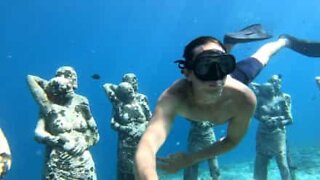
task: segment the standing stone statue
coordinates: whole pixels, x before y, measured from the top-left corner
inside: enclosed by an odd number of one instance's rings
[[[208,147],[212,145],[216,140],[215,134],[213,128],[214,124],[208,121],[199,122],[191,121],[191,126],[189,131],[188,142],[188,151],[191,152],[195,152]],[[210,175],[212,180],[219,180],[220,178],[220,172],[219,170],[217,157],[216,156],[209,159],[208,160],[209,169]],[[198,178],[198,174],[199,164],[196,164],[189,167],[184,170],[184,180],[197,180]]]
[[[316,76],[315,79],[317,85],[320,90],[320,76]]]
[[[273,75],[268,81],[267,83],[262,84],[252,83],[251,87],[257,96],[257,102],[258,102],[255,114],[255,118],[259,121],[259,123],[256,135],[256,156],[254,168],[254,180],[267,180],[268,166],[270,159],[274,157],[279,168],[282,180],[290,180],[295,179],[294,167],[289,156],[287,147],[286,130],[286,125],[292,124],[293,120],[291,112],[291,98],[289,94],[284,93],[281,91],[282,81],[281,75]]]
[[[113,106],[111,122],[111,126],[114,130],[118,132],[118,152],[117,165],[117,180],[127,180],[135,179],[134,174],[134,157],[137,145],[141,137],[144,132],[149,121],[151,117],[151,114],[146,96],[137,92],[138,90],[138,84],[136,76],[132,73],[128,73],[123,76],[123,81],[118,85],[107,83],[103,86],[106,94]]]
[[[96,124],[89,107],[89,103],[86,97],[76,94],[75,91],[77,88],[77,76],[75,71],[72,67],[64,66],[57,70],[56,76],[48,81],[36,76],[30,75],[27,76],[27,81],[33,96],[40,108],[40,116],[35,131],[35,136],[37,141],[46,145],[45,165],[43,179],[57,180],[64,179],[70,180],[77,179],[86,179],[95,180],[96,178],[95,165],[91,155],[89,149],[98,142],[99,136]]]
[[[9,145],[5,136],[1,128],[0,129],[0,179],[2,179],[6,173],[10,170],[11,166],[11,152],[9,146]]]

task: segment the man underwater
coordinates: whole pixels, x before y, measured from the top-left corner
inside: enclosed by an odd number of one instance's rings
[[[150,123],[139,144],[136,154],[136,177],[139,179],[155,180],[159,178],[156,171],[156,153],[167,138],[176,115],[178,115],[197,122],[208,121],[217,125],[227,123],[228,128],[225,136],[208,147],[195,152],[173,154],[166,158],[158,158],[158,167],[170,173],[174,173],[181,169],[185,168],[199,162],[224,153],[234,148],[241,140],[247,131],[250,121],[255,109],[256,103],[256,98],[253,92],[245,85],[254,79],[268,62],[271,56],[278,52],[282,47],[287,47],[304,54],[313,57],[319,55],[311,51],[306,51],[302,48],[299,49],[296,47],[304,44],[297,43],[297,39],[290,36],[282,36],[276,41],[265,44],[255,53],[249,58],[239,62],[236,64],[235,59],[227,50],[222,43],[213,37],[204,36],[196,38],[185,47],[184,54],[185,60],[176,61],[185,77],[178,80],[163,92],[160,96]]]

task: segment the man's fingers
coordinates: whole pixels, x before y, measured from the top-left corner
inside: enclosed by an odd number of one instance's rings
[[[167,173],[172,174],[177,172],[177,170],[176,169],[172,169],[172,167],[171,167],[167,164],[160,164],[156,166]]]
[[[167,163],[171,160],[167,158],[157,157],[156,160],[157,158],[157,162],[163,163]]]
[[[172,167],[173,166],[172,161],[170,158],[167,158],[157,157],[157,167],[166,172],[166,173],[170,173],[170,174],[178,172],[176,171],[178,170]]]
[[[157,164],[157,167],[166,172],[167,173],[175,173],[176,171],[171,169],[169,165],[167,164]]]
[[[169,163],[169,159],[167,158],[165,158],[157,157],[157,162],[156,160],[157,167],[159,167],[161,169],[166,171],[168,168]]]

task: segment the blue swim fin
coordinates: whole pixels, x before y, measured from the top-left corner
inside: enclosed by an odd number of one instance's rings
[[[282,35],[278,38],[286,38],[289,42],[287,46],[289,48],[297,52],[306,56],[313,57],[320,57],[320,41],[311,41],[300,39],[297,38],[286,34]]]
[[[262,40],[268,39],[272,37],[272,35],[268,34],[264,29],[261,24],[253,24],[242,29],[238,32],[234,32],[228,33],[224,36],[223,43],[225,44],[229,44],[244,43]]]

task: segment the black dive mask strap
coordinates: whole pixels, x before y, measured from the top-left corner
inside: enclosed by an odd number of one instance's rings
[[[177,60],[173,62],[176,64],[178,64],[178,68],[182,70],[183,69],[187,68],[186,61],[184,60]]]

